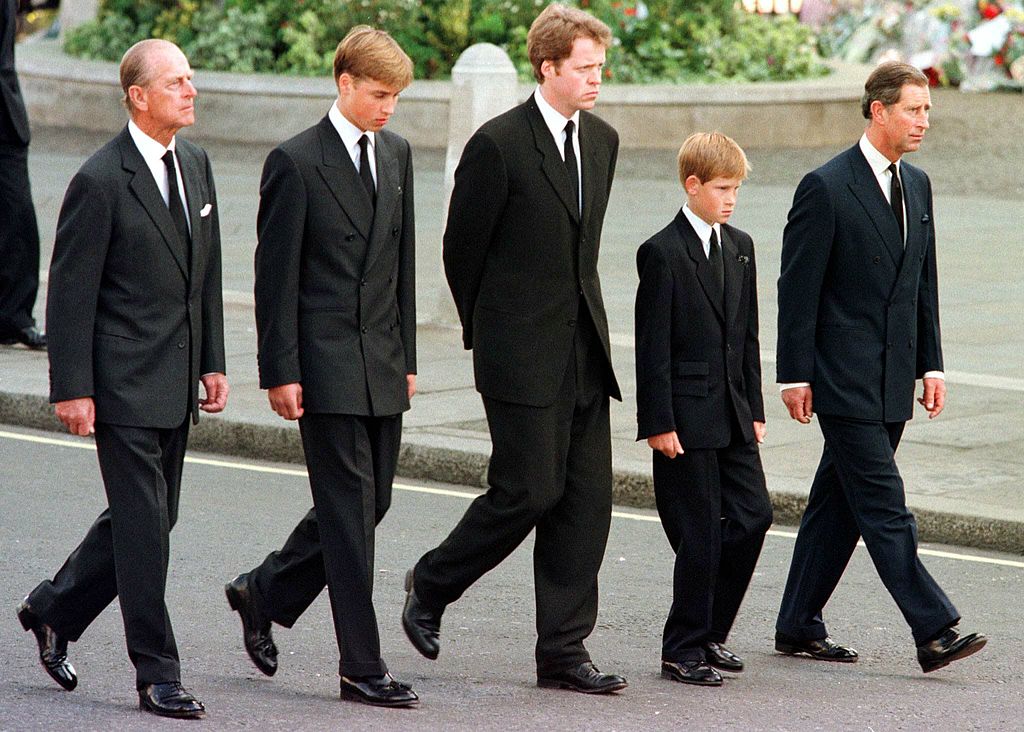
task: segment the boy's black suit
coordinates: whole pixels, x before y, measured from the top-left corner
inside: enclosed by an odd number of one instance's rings
[[[716,288],[702,243],[681,209],[674,221],[641,246],[636,258],[640,277],[635,314],[638,421],[638,440],[675,430],[685,452],[673,459],[654,451],[654,486],[660,517],[676,556],[673,603],[664,632],[662,660],[676,662],[703,658],[702,643],[726,639],[755,566],[772,515],[752,423],[764,421],[759,348],[755,258],[750,236],[726,223],[720,227],[724,270],[724,298]]]

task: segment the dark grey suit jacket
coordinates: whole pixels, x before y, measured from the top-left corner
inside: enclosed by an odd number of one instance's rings
[[[464,347],[473,349],[476,386],[482,395],[505,402],[546,407],[554,402],[565,373],[581,302],[594,324],[603,349],[610,396],[622,399],[611,368],[609,337],[597,267],[601,232],[617,156],[618,136],[614,129],[592,114],[581,112],[579,126],[583,205],[581,218],[565,165],[532,95],[526,102],[484,124],[468,141],[457,168],[443,243],[443,259],[447,278],[462,322]]]
[[[255,292],[260,384],[262,388],[300,382],[305,412],[382,416],[399,414],[409,409],[406,374],[416,373],[415,236],[411,148],[404,138],[384,130],[376,134],[377,205],[375,210],[336,129],[325,115],[321,122],[278,146],[266,159],[260,190]]]
[[[91,396],[95,401],[97,422],[152,428],[177,428],[189,414],[198,421],[198,381],[202,374],[225,371],[219,220],[213,175],[205,150],[179,137],[175,145],[184,182],[191,224],[191,257],[176,232],[169,212],[149,169],[126,129],[87,160],[71,181],[61,207],[48,283],[47,322],[52,402]]]
[[[673,221],[641,246],[636,254],[639,279],[635,311],[638,439],[677,430],[684,449],[711,449],[729,446],[734,412],[745,441],[754,442],[752,421],[765,421],[761,383],[756,272],[753,244],[749,234],[723,223],[721,244],[725,274],[724,310],[713,286],[707,258],[697,234],[681,210]]]
[[[28,146],[30,139],[29,124],[16,73],[14,52],[16,23],[17,0],[0,0],[0,143]]]
[[[778,324],[777,379],[780,383],[811,382],[816,413],[875,421],[898,422],[912,418],[915,380],[928,371],[943,369],[939,321],[934,222],[930,181],[924,172],[904,161],[900,165],[907,219],[906,248],[900,240],[897,220],[857,144],[807,175],[798,186],[784,233],[781,272],[778,285]]]

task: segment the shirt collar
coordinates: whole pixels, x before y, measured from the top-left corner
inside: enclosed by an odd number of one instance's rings
[[[560,140],[567,122],[572,119],[578,135],[579,127],[579,110],[575,111],[571,117],[567,118],[551,106],[543,96],[539,84],[534,95],[538,107],[546,125],[555,139]]]
[[[361,130],[350,122],[340,111],[336,103],[332,104],[328,113],[328,117],[344,143],[346,149],[351,150],[356,147],[360,138],[365,134],[368,138],[370,147],[375,147],[375,139],[374,132]]]
[[[682,205],[682,211],[698,236],[703,244],[709,243],[712,230],[715,231],[719,242],[721,242],[720,224],[709,224],[696,214],[689,208],[687,202]]]
[[[175,151],[175,137],[173,137],[167,147],[165,147],[141,130],[133,120],[128,120],[128,130],[131,137],[140,153],[147,164],[159,162],[162,164],[162,157],[168,150]]]
[[[887,171],[889,167],[892,163],[889,159],[875,148],[869,140],[865,132],[860,139],[859,146],[869,165],[876,177]],[[900,161],[896,160],[897,173],[900,173]]]

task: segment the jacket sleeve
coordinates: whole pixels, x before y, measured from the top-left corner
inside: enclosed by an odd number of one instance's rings
[[[208,245],[208,257],[206,275],[202,293],[202,340],[200,360],[200,374],[219,373],[226,373],[226,364],[224,342],[223,294],[222,289],[222,257],[219,221],[219,209],[212,169],[208,157],[203,153],[207,183],[210,199],[207,203],[212,204],[210,228],[211,233]]]
[[[637,251],[637,267],[640,278],[635,303],[635,353],[637,401],[638,440],[675,430],[671,382],[672,362],[671,357],[673,294],[673,278],[669,265],[660,249],[647,242]]]
[[[943,371],[943,362],[940,333],[935,230],[930,179],[928,185],[928,208],[929,218],[927,246],[918,289],[916,378],[922,378],[927,371]]]
[[[799,184],[783,235],[781,267],[778,285],[777,382],[782,383],[805,382],[813,383],[815,359],[815,341],[819,300],[830,256],[835,226],[835,217],[831,197],[824,181],[815,173],[809,173]]]
[[[288,154],[278,148],[271,152],[264,165],[260,189],[260,200],[257,218],[258,241],[255,256],[255,310],[258,346],[259,382],[262,389],[302,381],[298,349],[298,300],[301,256],[306,216],[307,198],[304,181],[294,162]]]
[[[447,223],[443,239],[443,260],[446,277],[458,311],[463,328],[463,341],[465,349],[471,349],[473,342],[473,314],[491,241],[505,207],[508,191],[508,178],[506,166],[499,148],[489,136],[478,131],[467,143],[455,172],[454,186],[449,206]]]
[[[397,297],[401,321],[401,335],[405,351],[406,373],[414,375],[417,371],[416,348],[416,304],[415,281],[415,250],[414,185],[413,166],[411,147],[406,143],[406,167],[403,185],[403,220],[399,254],[398,288]]]
[[[111,236],[113,211],[109,185],[80,171],[70,182],[60,210],[48,281],[46,316],[50,370],[50,401],[54,403],[94,395],[93,350],[94,329],[101,281]]]

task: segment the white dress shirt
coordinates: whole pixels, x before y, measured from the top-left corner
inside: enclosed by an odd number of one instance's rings
[[[162,158],[166,152],[175,150],[175,138],[173,137],[166,148],[141,130],[133,120],[129,120],[128,125],[129,134],[143,158],[155,181],[165,205],[169,205],[169,185],[167,169]],[[191,221],[179,162],[176,153],[174,157],[177,182],[177,187],[188,227],[191,235]]]
[[[710,239],[712,231],[714,231],[721,247],[721,239],[720,223],[709,224],[692,211],[685,202],[682,207],[682,211],[698,236],[701,242],[706,257],[709,257],[710,251]]]
[[[370,171],[376,188],[377,182],[375,151],[375,137],[374,132],[361,130],[350,122],[340,111],[336,103],[331,105],[328,115],[329,119],[338,133],[355,167],[356,171],[360,172],[360,151],[359,140],[364,135],[368,138],[367,153],[370,166]]]
[[[579,124],[580,113],[578,109],[569,119],[565,117],[551,106],[544,98],[540,86],[535,90],[534,97],[545,123],[551,134],[560,156],[564,163],[564,146],[566,138],[565,127],[567,122],[571,120],[574,124],[573,146],[577,165],[578,187],[580,200],[578,202],[581,211],[582,209],[582,177],[580,165],[581,158],[579,140],[580,129]]]

